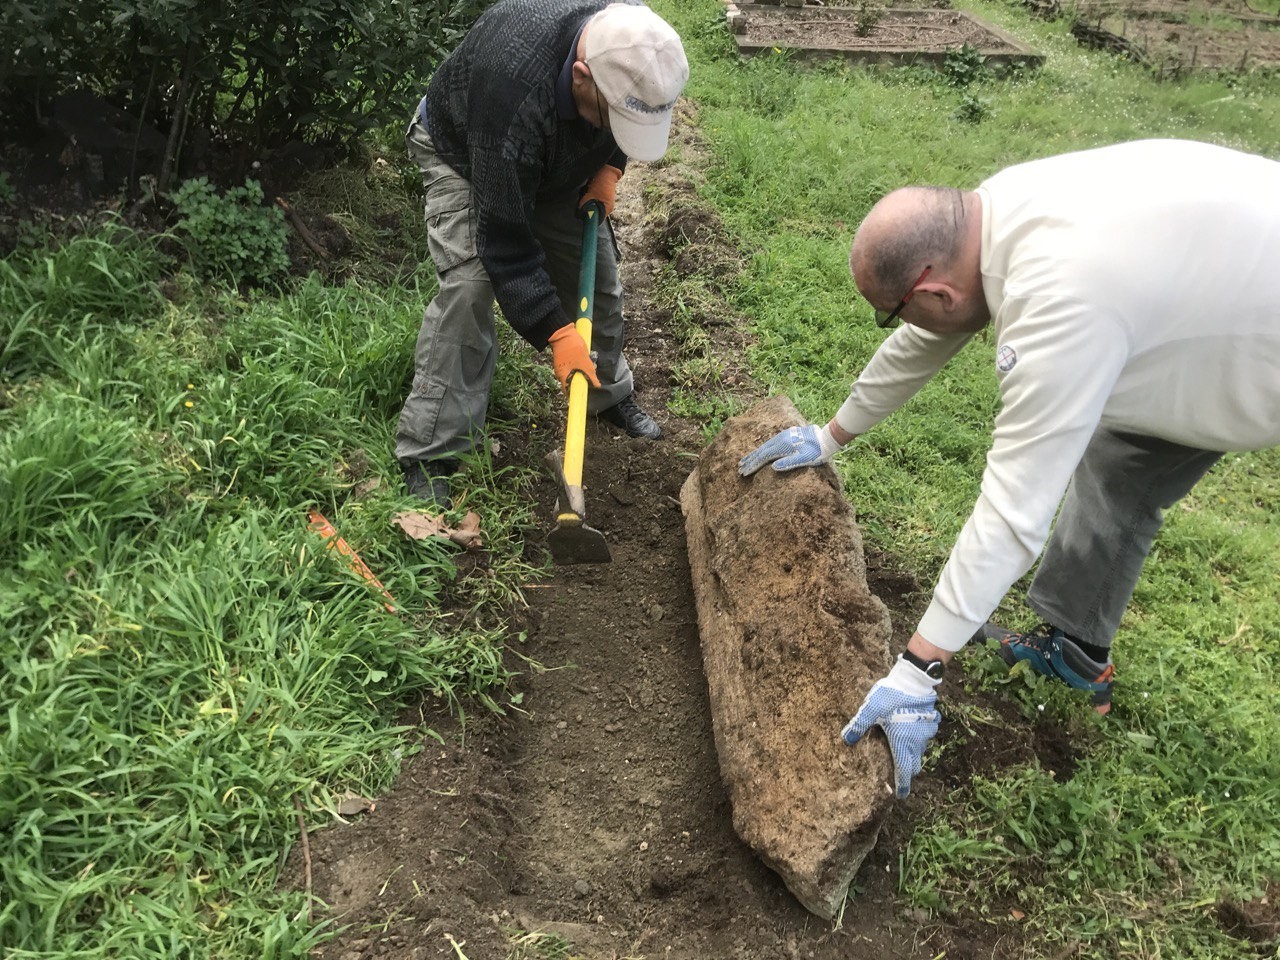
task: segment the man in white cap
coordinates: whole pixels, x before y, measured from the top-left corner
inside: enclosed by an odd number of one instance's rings
[[[587,409],[632,436],[659,439],[662,429],[634,400],[632,373],[623,352],[622,294],[612,227],[606,219],[599,233],[592,360],[574,325],[582,232],[579,211],[588,200],[599,200],[607,215],[629,158],[653,162],[666,151],[674,103],[688,79],[688,66],[680,39],[672,27],[637,0],[501,0],[479,18],[458,47],[437,68],[407,133],[408,150],[423,172],[428,247],[441,285],[425,313],[416,348],[414,382],[400,415],[395,452],[410,492],[445,508],[450,505],[449,477],[459,470],[458,456],[474,448],[483,427],[498,350],[493,315],[494,298],[514,330],[539,350],[550,346],[556,376],[566,388],[573,371],[583,371],[591,381]]]

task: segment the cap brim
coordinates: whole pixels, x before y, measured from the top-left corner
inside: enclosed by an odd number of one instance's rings
[[[666,112],[665,117],[657,122],[637,123],[628,116],[610,108],[609,115],[610,131],[619,147],[630,159],[649,162],[659,160],[667,150],[672,116],[670,111]]]

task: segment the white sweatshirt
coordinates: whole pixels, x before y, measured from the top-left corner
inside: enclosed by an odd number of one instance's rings
[[[977,504],[955,543],[918,630],[928,641],[953,652],[962,647],[1039,555],[1068,482],[1098,424],[1209,450],[1248,450],[1280,445],[1280,162],[1201,143],[1168,140],[1134,142],[1025,163],[997,173],[978,188],[983,214],[981,265],[983,288],[992,318],[1002,402]],[[972,336],[940,336],[904,324],[885,341],[854,384],[836,419],[850,433],[863,433],[905,402]]]

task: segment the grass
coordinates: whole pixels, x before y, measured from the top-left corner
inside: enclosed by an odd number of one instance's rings
[[[402,273],[413,273],[427,244],[417,195],[421,192],[420,174],[416,167],[397,161],[404,151],[402,140],[393,150],[391,142],[379,146],[365,162],[347,164],[317,172],[302,183],[293,198],[301,209],[321,211],[342,230],[350,248],[341,259],[355,275],[379,284],[393,284]],[[387,141],[403,137],[403,128],[398,126],[393,130],[379,131]]]
[[[999,922],[1017,908],[1033,956],[1066,948],[1083,957],[1253,957],[1255,948],[1221,930],[1211,909],[1219,897],[1251,899],[1280,875],[1280,845],[1273,827],[1280,812],[1280,755],[1274,711],[1280,631],[1277,495],[1280,491],[1280,454],[1231,454],[1169,517],[1117,641],[1119,692],[1110,720],[1100,723],[1068,692],[1017,671],[1011,676],[981,649],[963,653],[973,683],[997,689],[1033,717],[1042,709],[1068,726],[1085,755],[1073,779],[1061,784],[1034,763],[958,790],[918,823],[900,878],[905,897],[940,916]],[[1280,156],[1280,90],[1264,75],[1207,77],[1160,84],[1138,67],[1077,47],[1064,22],[1035,21],[1017,4],[974,0],[964,5],[1046,54],[1044,70],[997,79],[985,74],[961,85],[919,70],[871,71],[834,64],[802,68],[785,54],[742,62],[733,55],[714,2],[662,7],[685,38],[694,65],[690,87],[712,155],[701,199],[713,204],[748,258],[732,304],[753,321],[755,376],[774,391],[786,392],[816,421],[830,417],[881,338],[849,278],[846,257],[853,230],[875,200],[893,187],[919,182],[969,186],[1008,164],[1058,152],[1142,137],[1185,136]],[[977,494],[998,396],[985,334],[903,409],[858,442],[838,463],[870,547],[887,552],[929,584],[936,577]],[[1032,622],[1013,591],[999,613],[1015,625]],[[980,98],[985,108],[975,124],[955,117],[964,96]],[[956,717],[972,736],[998,735],[989,725]]]
[[[730,360],[706,330],[708,320],[726,321],[716,313],[722,308],[723,296],[719,286],[698,275],[681,278],[670,262],[663,266],[663,276],[655,286],[654,300],[670,312],[669,326],[677,345],[677,356],[671,374],[674,387],[669,405],[672,413],[700,424],[703,435],[708,441],[718,433],[725,420],[739,411],[739,404],[728,389],[725,380]]]
[[[304,282],[290,290],[244,298],[214,291],[179,306],[163,299],[156,282],[167,264],[156,247],[115,226],[54,249],[23,252],[0,264],[3,406],[0,411],[0,630],[8,641],[0,650],[0,831],[9,839],[0,852],[0,950],[6,957],[301,957],[328,934],[310,924],[303,894],[276,888],[280,864],[296,832],[295,800],[312,822],[325,823],[344,789],[375,795],[391,781],[408,750],[399,710],[424,696],[456,703],[488,702],[507,678],[505,615],[530,567],[519,555],[523,528],[531,523],[527,471],[478,457],[469,466],[472,503],[483,503],[491,572],[459,584],[453,546],[391,536],[390,518],[406,506],[389,453],[426,290],[413,282],[380,289]],[[398,617],[307,528],[306,512],[319,507],[379,575],[402,609]],[[507,351],[499,392],[531,378],[527,352]],[[383,484],[365,499],[351,500],[353,463]]]

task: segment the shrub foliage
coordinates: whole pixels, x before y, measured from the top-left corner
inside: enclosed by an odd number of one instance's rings
[[[204,177],[187,181],[171,196],[180,216],[174,230],[183,238],[195,270],[205,279],[224,279],[236,284],[266,282],[287,269],[286,237],[283,216],[277,207],[263,205],[263,191],[257,181],[249,180],[241,187],[231,188],[221,195]]]
[[[353,133],[406,113],[426,77],[489,0],[176,0],[21,0],[0,5],[0,35],[5,38],[6,56],[0,59],[0,100],[32,106],[68,89],[90,88],[168,133],[168,163],[199,130],[256,148],[297,140],[338,142]]]

